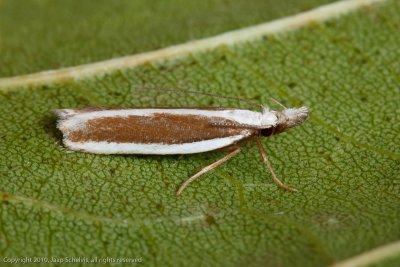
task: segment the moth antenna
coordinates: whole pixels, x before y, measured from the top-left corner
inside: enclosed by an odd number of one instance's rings
[[[270,98],[271,100],[285,109],[287,109],[287,107],[285,106],[277,100],[271,97]]]
[[[201,95],[210,96],[223,99],[235,100],[241,102],[254,106],[263,110],[264,107],[260,104],[244,99],[235,97],[223,96],[215,94],[210,93],[206,93],[193,90],[181,89],[160,88],[151,87],[144,85],[135,85],[136,88],[142,89],[146,89],[164,92],[172,92],[189,93]]]

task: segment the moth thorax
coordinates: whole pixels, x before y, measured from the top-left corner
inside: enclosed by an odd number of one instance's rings
[[[292,127],[302,124],[308,117],[309,112],[307,107],[300,107],[302,108],[292,109],[286,109],[280,112],[276,112],[276,117],[277,115],[278,120],[275,126],[266,129],[262,129],[261,131],[261,135],[265,136],[269,136],[281,133]]]

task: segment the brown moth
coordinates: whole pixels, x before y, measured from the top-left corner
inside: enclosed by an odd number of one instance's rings
[[[197,178],[225,162],[240,152],[240,147],[236,145],[242,141],[251,138],[255,139],[262,157],[275,182],[285,189],[291,191],[296,191],[280,181],[276,176],[273,171],[259,137],[275,135],[301,124],[307,119],[309,113],[306,107],[285,109],[281,111],[273,111],[265,107],[259,112],[244,109],[228,108],[112,108],[95,107],[97,108],[67,109],[55,110],[59,117],[58,127],[64,135],[63,142],[68,149],[95,154],[155,154],[159,155],[176,154],[186,154],[199,153],[223,148],[227,148],[231,151],[226,156],[204,168],[189,178],[181,185],[176,194],[180,195],[187,186]]]

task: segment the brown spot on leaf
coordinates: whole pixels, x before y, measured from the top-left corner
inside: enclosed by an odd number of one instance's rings
[[[205,214],[205,221],[208,225],[212,225],[216,223],[215,218],[212,214]]]

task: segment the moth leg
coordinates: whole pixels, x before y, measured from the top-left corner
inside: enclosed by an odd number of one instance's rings
[[[271,174],[272,178],[278,185],[286,190],[293,192],[299,191],[298,190],[289,186],[285,184],[278,178],[274,172],[270,163],[267,157],[267,156],[266,152],[259,139],[260,138],[256,138],[256,142],[257,142],[260,153],[264,162],[268,169]]]
[[[195,180],[200,176],[214,169],[228,160],[233,157],[241,151],[240,147],[236,147],[237,148],[224,157],[213,163],[203,168],[198,172],[194,175],[189,178],[182,184],[178,190],[177,189],[176,195],[179,196],[182,192],[189,184]]]

